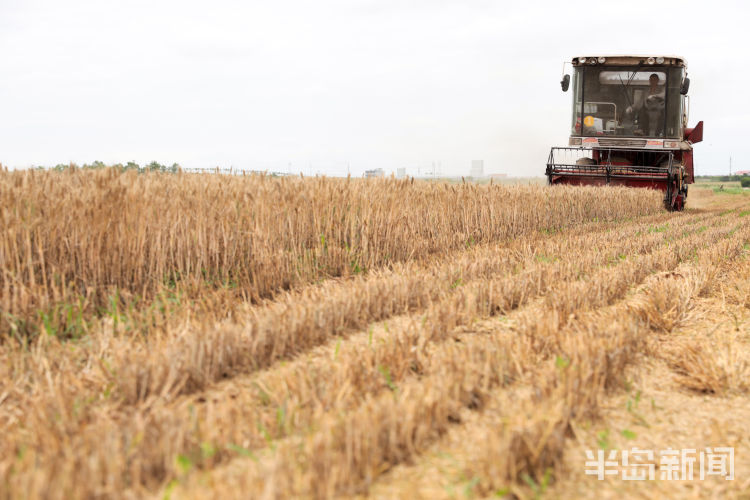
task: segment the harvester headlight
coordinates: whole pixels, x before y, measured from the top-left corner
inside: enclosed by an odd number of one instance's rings
[[[586,62],[586,58],[584,57],[580,57],[579,56],[578,61],[581,64],[585,64]]]
[[[606,59],[605,57],[601,57],[601,55],[598,59],[598,62],[601,64],[605,63]]]
[[[582,143],[582,138],[580,137],[571,137],[569,140],[569,145],[572,146],[580,146]]]
[[[657,57],[656,59],[656,63],[659,64],[663,64],[664,62],[664,57]]]
[[[596,59],[592,57],[593,58],[589,58],[588,61],[590,65],[595,65],[597,61]]]
[[[672,148],[674,149],[679,147],[679,142],[677,141],[664,141],[663,146],[665,148]]]
[[[653,65],[655,63],[655,59],[653,57],[649,57],[647,60],[647,62],[649,65]]]

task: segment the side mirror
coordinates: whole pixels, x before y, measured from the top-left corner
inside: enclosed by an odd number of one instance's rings
[[[560,82],[561,86],[563,92],[567,92],[570,82],[570,75],[566,73],[563,77],[562,81]]]
[[[690,79],[686,77],[684,80],[680,89],[680,93],[685,96],[688,92],[690,84]]]

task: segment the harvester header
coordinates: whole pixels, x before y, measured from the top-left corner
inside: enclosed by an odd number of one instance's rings
[[[685,59],[677,56],[643,55],[589,55],[572,58],[572,75],[564,74],[561,85],[563,91],[572,90],[572,111],[569,143],[567,147],[553,147],[550,152],[546,173],[550,184],[600,185],[619,185],[657,189],[665,191],[665,206],[671,210],[682,210],[687,196],[687,185],[694,182],[693,144],[702,141],[703,121],[688,129],[689,107],[687,65]]]

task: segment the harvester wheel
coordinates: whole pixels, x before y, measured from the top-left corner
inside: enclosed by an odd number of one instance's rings
[[[671,213],[672,209],[672,187],[670,184],[667,188],[667,190],[664,194],[664,208],[670,211]]]
[[[685,201],[687,194],[687,185],[683,183],[683,177],[684,171],[682,165],[675,165],[670,169],[667,187],[664,200],[665,208],[670,211],[681,211],[684,209]]]
[[[664,201],[665,207],[668,211],[681,211],[684,209],[685,201],[687,195],[687,191],[684,187],[683,190],[678,190],[677,186],[675,182],[669,182],[665,195]]]

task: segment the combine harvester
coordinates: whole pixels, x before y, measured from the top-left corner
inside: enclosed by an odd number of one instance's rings
[[[568,147],[552,147],[546,169],[549,184],[590,185],[615,185],[658,189],[665,192],[664,204],[668,210],[683,210],[688,191],[688,184],[694,183],[693,144],[702,141],[703,121],[699,122],[694,128],[687,128],[689,108],[687,65],[683,58],[670,56],[586,56],[572,59],[573,75],[572,81],[573,107],[571,133]],[[565,74],[561,82],[562,90],[567,91],[571,84],[571,75]]]

